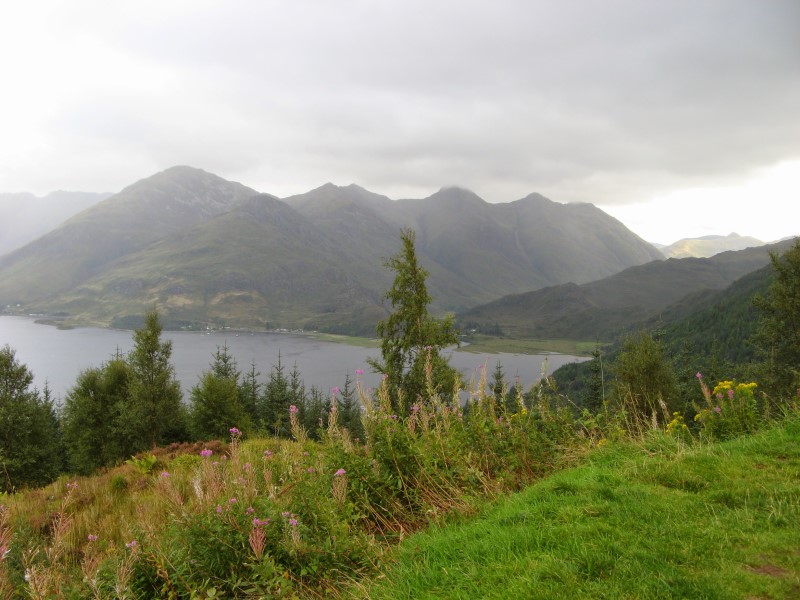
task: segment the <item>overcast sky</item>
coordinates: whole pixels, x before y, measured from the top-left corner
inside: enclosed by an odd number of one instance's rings
[[[470,188],[489,202],[512,201],[537,191],[558,202],[590,202],[602,207],[649,241],[668,243],[682,237],[737,232],[770,240],[800,232],[800,4],[797,0],[465,1],[419,0],[151,1],[6,2],[0,10],[0,191],[46,193],[55,189],[113,192],[174,164],[192,165],[281,197],[310,190],[326,182],[360,185],[393,198],[426,197],[444,185]]]

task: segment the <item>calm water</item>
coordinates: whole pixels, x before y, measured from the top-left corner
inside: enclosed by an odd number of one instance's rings
[[[371,373],[366,363],[367,357],[379,357],[379,350],[323,341],[306,336],[280,333],[182,332],[164,332],[162,337],[173,341],[173,363],[185,397],[197,382],[202,371],[208,368],[218,347],[227,344],[242,371],[248,371],[253,361],[261,375],[260,380],[265,382],[272,366],[277,364],[278,356],[288,370],[296,364],[308,389],[313,385],[326,391],[335,386],[341,387],[348,373],[353,377],[356,369],[363,369],[365,386],[378,386],[379,376]],[[55,397],[62,399],[83,369],[100,366],[118,351],[123,354],[132,349],[132,332],[111,329],[85,328],[61,330],[49,325],[37,324],[32,318],[0,316],[0,347],[8,343],[16,352],[16,357],[33,372],[35,385],[41,390],[47,381]],[[487,364],[491,372],[499,359],[510,381],[517,373],[527,386],[539,378],[543,361],[547,357],[549,373],[564,364],[585,359],[566,355],[477,354],[466,352],[451,352],[451,364],[461,370],[466,380],[477,373],[480,365]]]

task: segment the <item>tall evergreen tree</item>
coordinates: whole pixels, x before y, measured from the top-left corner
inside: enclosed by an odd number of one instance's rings
[[[130,370],[126,361],[118,355],[99,368],[89,368],[80,373],[75,384],[67,394],[61,412],[62,428],[70,469],[77,473],[86,474],[131,455],[137,451],[122,428],[120,415],[127,402]]]
[[[776,393],[796,392],[800,387],[800,239],[797,239],[794,245],[781,256],[771,253],[771,263],[775,274],[775,278],[766,295],[756,297],[754,303],[762,315],[754,339],[765,362],[767,382],[768,387]]]
[[[191,429],[194,437],[200,439],[225,438],[232,426],[246,431],[251,427],[250,419],[240,397],[240,373],[237,368],[235,360],[229,352],[227,344],[221,348],[217,348],[211,368],[203,373],[198,384],[191,391]]]
[[[39,486],[51,482],[61,472],[63,451],[60,442],[60,433],[54,407],[48,391],[42,397],[32,385],[33,376],[26,366],[18,361],[14,351],[7,345],[0,349],[0,489],[7,492],[26,486]]]
[[[364,433],[363,426],[361,418],[362,414],[361,405],[351,378],[348,372],[346,375],[343,387],[339,389],[340,394],[337,400],[337,405],[339,424],[350,432],[351,436],[363,439]]]
[[[264,390],[261,400],[259,413],[262,419],[263,428],[267,434],[279,437],[289,437],[289,429],[290,385],[279,353],[277,365],[273,365],[270,371],[269,378]]]
[[[439,352],[444,348],[458,343],[459,339],[451,315],[441,321],[434,318],[427,311],[432,298],[427,291],[426,281],[428,273],[418,262],[415,246],[415,232],[406,228],[401,231],[402,250],[384,264],[396,274],[392,287],[384,296],[392,305],[392,312],[387,319],[379,323],[376,332],[381,341],[381,360],[370,359],[369,364],[377,372],[385,374],[394,407],[400,413],[407,413],[410,406],[426,395],[426,363],[430,364],[432,381],[435,391],[449,393],[453,390],[459,374]]]
[[[162,326],[157,312],[152,310],[145,317],[144,327],[133,332],[134,347],[127,357],[131,372],[129,388],[129,400],[123,411],[126,432],[131,436],[133,444],[137,451],[146,450],[156,445],[185,440],[187,436],[187,421],[179,383],[176,378],[174,368],[171,363],[172,345],[171,341],[161,341]]]

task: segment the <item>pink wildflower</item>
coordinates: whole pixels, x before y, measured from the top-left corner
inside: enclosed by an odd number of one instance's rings
[[[99,539],[97,535],[93,534],[89,534],[86,539],[90,542],[95,542]]]
[[[345,469],[341,468],[334,473],[335,478],[336,477],[338,477],[346,474],[346,473]]]
[[[294,405],[290,405],[289,410],[290,414],[296,414],[299,412],[297,407]]]
[[[212,450],[208,449],[202,449],[204,450],[200,451],[200,456],[208,458],[206,457],[208,457],[212,456],[213,452]]]
[[[356,375],[363,375],[364,373],[363,369],[356,369],[355,372]]]

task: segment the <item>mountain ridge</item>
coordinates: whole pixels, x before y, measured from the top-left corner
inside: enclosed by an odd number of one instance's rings
[[[411,226],[417,233],[417,249],[421,264],[431,273],[428,282],[436,312],[462,310],[507,294],[573,280],[583,283],[660,256],[657,250],[593,205],[562,205],[535,193],[508,204],[491,204],[464,188],[446,187],[422,200],[392,200],[354,184],[339,186],[330,183],[283,200],[192,167],[174,167],[135,182],[42,237],[0,259],[0,304],[21,304],[28,312],[63,312],[100,325],[115,322],[155,306],[179,321],[262,327],[268,324],[365,333],[387,312],[382,299],[394,276],[382,264],[399,250],[399,229]]]

